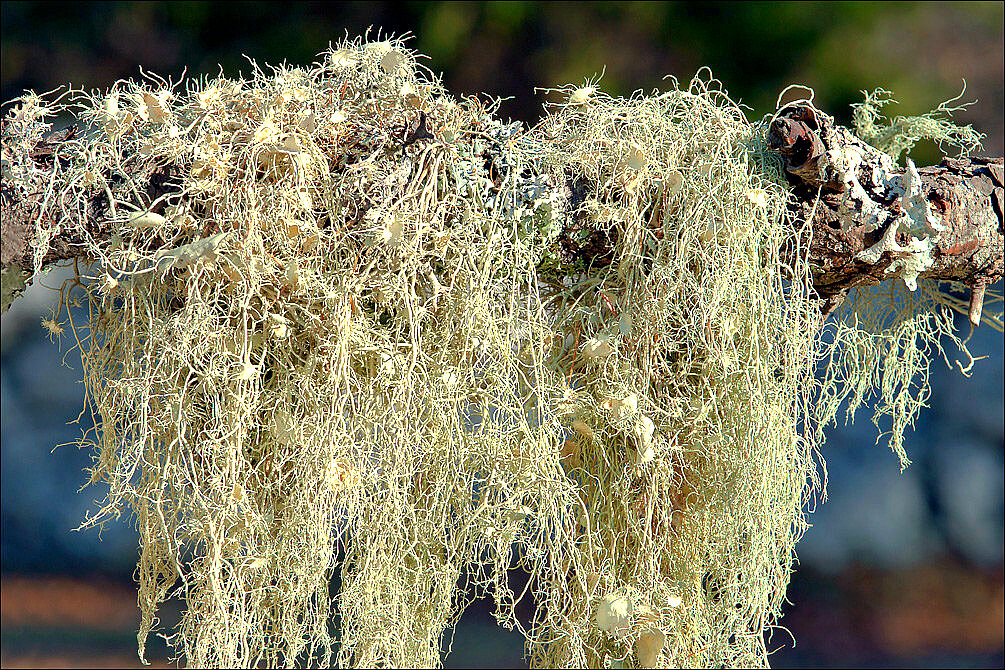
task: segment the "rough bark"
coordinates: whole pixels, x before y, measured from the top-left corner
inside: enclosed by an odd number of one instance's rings
[[[849,288],[888,280],[894,262],[909,255],[910,233],[894,230],[895,245],[904,251],[886,250],[873,259],[863,252],[880,242],[896,223],[910,217],[904,206],[904,169],[897,168],[887,156],[864,143],[845,129],[835,126],[832,119],[803,104],[791,108],[773,122],[769,138],[772,146],[783,155],[795,197],[792,207],[799,219],[806,220],[812,217],[810,259],[814,266],[814,286],[831,309],[838,305]],[[1004,192],[1002,158],[944,159],[936,166],[918,168],[921,196],[943,230],[934,241],[930,254],[931,264],[920,272],[919,278],[959,281],[972,289],[970,321],[979,323],[984,286],[1003,277]]]
[[[791,206],[796,222],[811,220],[809,245],[815,287],[822,299],[825,315],[838,306],[849,288],[899,277],[956,280],[972,288],[970,321],[979,323],[984,287],[1002,277],[1005,197],[1002,158],[944,159],[939,165],[917,169],[920,187],[905,170],[812,107],[803,104],[791,106],[771,124],[770,145],[782,155],[793,188]],[[36,222],[52,227],[59,212],[51,206],[42,211],[43,192],[23,194],[4,176],[0,186],[2,210],[0,261],[6,279],[8,267],[31,275]],[[132,170],[149,175],[150,201],[175,188],[172,178],[175,167],[134,162]],[[59,146],[74,137],[75,127],[52,134],[33,148],[32,157],[43,169],[59,159]],[[84,256],[82,242],[65,233],[51,240],[42,266]],[[111,235],[107,198],[101,191],[90,200],[89,234],[97,240]],[[598,258],[610,254],[610,239],[590,239],[579,249],[561,248],[562,257]]]

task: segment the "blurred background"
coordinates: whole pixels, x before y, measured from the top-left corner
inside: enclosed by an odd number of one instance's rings
[[[959,94],[966,79],[966,99],[980,102],[956,117],[986,133],[985,154],[1000,157],[1003,152],[1003,3],[445,3],[108,3],[4,2],[0,6],[2,21],[2,99],[7,102],[25,90],[47,91],[71,82],[75,87],[102,88],[145,69],[166,76],[235,73],[248,66],[243,54],[263,63],[308,64],[334,40],[371,30],[415,36],[410,42],[453,93],[506,97],[499,114],[533,124],[540,116],[543,97],[534,88],[578,83],[604,72],[600,87],[613,95],[658,88],[667,74],[686,83],[700,66],[708,65],[734,98],[751,107],[750,119],[772,112],[779,92],[791,82],[812,86],[818,106],[847,124],[863,89],[890,88],[901,104],[887,108],[889,114],[920,114]],[[933,395],[907,441],[912,467],[900,474],[896,457],[876,442],[868,412],[860,412],[856,425],[833,428],[824,452],[829,474],[828,498],[810,517],[782,626],[767,642],[775,666],[1003,666],[1003,335],[983,326],[969,340],[978,362],[969,380],[940,362],[933,364]],[[0,459],[2,518],[0,657],[3,666],[134,666],[138,615],[131,576],[137,555],[136,536],[126,520],[98,531],[73,532],[102,491],[81,490],[90,456],[70,444],[90,425],[75,422],[83,406],[79,356],[64,337],[60,351],[39,325],[53,307],[54,291],[64,276],[56,269],[2,316]],[[454,636],[447,667],[515,667],[523,664],[520,638],[495,626],[484,603],[469,610]],[[919,165],[937,162],[938,147],[922,144],[912,154]],[[167,662],[163,644],[148,653],[157,665]],[[176,602],[161,617],[168,627],[178,618]]]

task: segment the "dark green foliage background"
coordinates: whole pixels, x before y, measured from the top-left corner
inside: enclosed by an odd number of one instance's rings
[[[24,89],[47,90],[68,82],[85,87],[106,87],[117,78],[138,76],[137,65],[162,75],[198,74],[236,71],[247,66],[242,53],[261,62],[309,63],[330,41],[364,32],[369,25],[391,34],[413,33],[412,47],[430,56],[429,67],[443,73],[448,90],[514,98],[502,107],[502,114],[531,122],[540,115],[542,98],[533,87],[577,83],[606,69],[601,88],[618,95],[659,86],[664,75],[671,74],[686,82],[701,65],[709,65],[733,97],[753,107],[755,116],[772,111],[779,90],[796,81],[816,88],[818,106],[848,121],[848,104],[861,99],[860,90],[882,86],[895,90],[903,113],[918,113],[959,92],[962,78],[968,79],[968,99],[980,98],[981,104],[965,116],[990,135],[987,148],[991,154],[1002,154],[1002,3],[666,3],[581,3],[512,1],[488,3],[412,2],[329,3],[193,2],[109,3],[3,2],[2,97],[8,101]],[[934,148],[921,148],[917,163],[937,159]]]

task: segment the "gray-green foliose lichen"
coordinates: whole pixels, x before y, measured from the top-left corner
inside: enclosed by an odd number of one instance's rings
[[[932,212],[923,192],[921,178],[913,162],[907,158],[907,169],[903,172],[898,171],[890,158],[882,153],[869,161],[868,168],[872,171],[867,180],[871,185],[868,193],[856,174],[858,167],[866,163],[864,151],[853,144],[827,151],[828,162],[835,168],[844,187],[845,196],[839,208],[842,229],[846,230],[853,226],[865,224],[867,233],[886,227],[880,240],[857,255],[855,259],[872,264],[877,263],[885,252],[890,252],[895,258],[887,270],[887,274],[897,274],[911,291],[916,290],[918,276],[934,263],[933,254],[935,244],[946,229]],[[902,212],[894,218],[881,203],[900,199]],[[898,233],[908,234],[908,245],[900,245],[896,238]]]
[[[26,287],[26,280],[28,276],[23,270],[15,265],[12,265],[0,271],[0,312],[6,312],[12,302],[19,297]]]
[[[917,277],[934,263],[933,254],[935,244],[946,229],[932,212],[922,190],[920,176],[912,160],[907,158],[907,170],[901,175],[895,175],[888,184],[890,192],[900,194],[902,214],[888,224],[884,234],[878,242],[858,254],[856,258],[868,263],[876,263],[884,252],[890,252],[896,257],[886,273],[897,273],[911,291],[917,290]],[[909,242],[905,247],[897,243],[896,235],[901,232],[909,235]]]

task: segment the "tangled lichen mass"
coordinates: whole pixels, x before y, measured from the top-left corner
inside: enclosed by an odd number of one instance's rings
[[[248,79],[126,82],[68,104],[89,129],[46,174],[25,155],[4,156],[19,184],[49,190],[48,204],[62,211],[61,227],[78,230],[94,263],[70,288],[86,295],[90,320],[77,328],[95,431],[84,439],[96,452],[91,480],[110,487],[102,508],[87,526],[126,512],[139,528],[140,656],[164,600],[177,593],[187,605],[178,629],[166,633],[178,656],[195,666],[322,665],[436,667],[445,633],[474,598],[493,597],[498,623],[521,631],[535,666],[754,666],[768,663],[763,636],[780,614],[807,498],[818,484],[814,456],[825,426],[849,398],[855,408],[880,389],[879,410],[894,415],[891,445],[903,456],[902,433],[926,398],[928,361],[953,324],[928,310],[941,299],[924,281],[907,306],[892,300],[893,322],[871,300],[852,305],[824,338],[801,235],[784,214],[787,192],[779,161],[765,150],[765,123],[751,123],[709,75],[662,92],[615,99],[592,87],[561,89],[562,99],[534,129],[496,119],[491,103],[451,98],[399,40],[343,42],[310,68],[255,68]],[[16,114],[25,136],[42,131],[56,103],[28,96]],[[85,234],[94,198],[104,199],[113,215],[107,241]],[[605,239],[614,253],[591,264],[576,252]],[[55,230],[39,230],[38,265]],[[524,590],[509,582],[516,566],[530,576]],[[817,381],[813,366],[828,356],[832,372]],[[520,602],[534,605],[531,621],[515,615]],[[329,582],[338,573],[342,590],[330,598]]]

